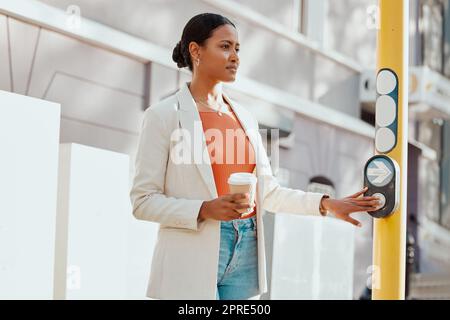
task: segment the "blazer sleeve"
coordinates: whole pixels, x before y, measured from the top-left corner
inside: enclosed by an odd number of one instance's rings
[[[204,200],[197,200],[169,197],[164,194],[165,178],[169,156],[170,140],[170,134],[165,126],[165,123],[150,106],[144,113],[141,130],[138,142],[135,161],[135,172],[130,194],[131,201],[133,210],[133,214],[137,219],[156,222],[166,226],[178,228],[184,228],[197,231],[201,222],[197,221],[200,208]]]
[[[258,168],[259,172],[258,177],[259,178],[258,185],[259,191],[262,196],[262,209],[275,213],[278,212],[305,215],[323,216],[320,212],[320,203],[322,198],[325,194],[304,191],[280,186],[279,182],[277,180],[273,175],[270,163],[266,151],[262,142],[262,138],[258,129],[256,133],[258,158],[259,163]],[[258,128],[258,123],[255,118],[256,128]]]

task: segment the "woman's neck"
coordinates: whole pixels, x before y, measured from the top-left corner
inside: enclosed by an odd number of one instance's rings
[[[192,96],[193,96],[194,100],[201,101],[212,105],[216,105],[224,102],[222,94],[222,83],[217,81],[211,82],[213,81],[207,81],[203,80],[201,81],[198,79],[194,78],[188,85],[190,91]]]

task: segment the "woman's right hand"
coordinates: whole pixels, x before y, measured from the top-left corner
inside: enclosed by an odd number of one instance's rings
[[[249,199],[249,193],[235,193],[233,194],[224,195],[212,200],[203,202],[198,217],[199,221],[206,219],[212,219],[222,221],[228,221],[241,218],[241,213],[235,210],[254,208],[254,204],[250,205],[246,203],[239,203],[245,199]]]

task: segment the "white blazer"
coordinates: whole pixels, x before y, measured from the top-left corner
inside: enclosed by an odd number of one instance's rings
[[[216,299],[217,277],[220,243],[220,221],[211,219],[196,221],[202,201],[218,198],[211,164],[207,162],[194,161],[194,153],[201,154],[207,151],[206,141],[201,125],[201,120],[187,82],[176,93],[149,107],[144,114],[136,155],[134,177],[130,195],[134,215],[137,219],[151,221],[159,223],[157,242],[154,249],[147,292],[148,297],[158,299]],[[272,173],[269,161],[258,130],[258,123],[248,111],[223,93],[224,98],[229,103],[243,127],[255,151],[257,184],[256,199],[257,212],[256,221],[257,226],[259,293],[267,292],[266,265],[263,218],[264,210],[275,213],[279,212],[321,216],[319,209],[322,194],[281,187]],[[191,151],[191,163],[180,163],[173,158],[176,143],[180,147],[180,141],[170,137],[177,128],[186,130],[192,140],[186,139],[184,143]],[[197,132],[197,141],[193,140]]]

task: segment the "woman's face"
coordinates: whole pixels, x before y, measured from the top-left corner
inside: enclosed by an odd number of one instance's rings
[[[227,24],[219,27],[214,30],[212,36],[208,38],[203,47],[198,47],[198,56],[200,60],[199,66],[197,67],[195,59],[193,61],[194,69],[194,73],[197,72],[217,81],[230,82],[235,80],[239,64],[239,59],[238,55],[239,49],[238,35],[236,29],[231,25]]]

